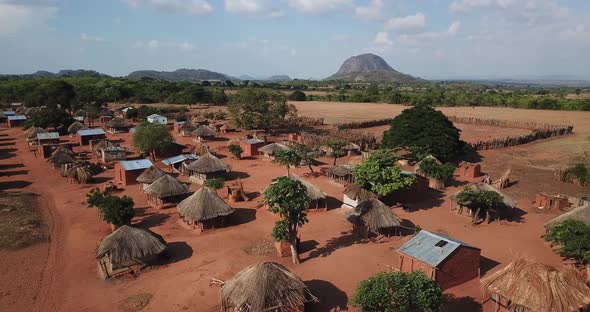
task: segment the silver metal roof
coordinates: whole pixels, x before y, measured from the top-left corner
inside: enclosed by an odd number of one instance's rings
[[[171,165],[186,161],[187,160],[197,160],[198,158],[198,156],[194,154],[182,154],[184,155],[180,155],[163,160],[162,163],[165,165]]]
[[[478,249],[478,248],[455,239],[441,234],[429,232],[430,231],[422,230],[402,246],[400,247],[398,251],[430,265],[436,267],[449,257],[455,250],[461,246]]]
[[[96,129],[82,129],[78,131],[78,134],[81,136],[102,135],[101,134],[105,135],[106,134],[103,129],[99,128],[94,128]]]
[[[120,164],[122,168],[126,171],[140,170],[149,168],[153,166],[152,162],[148,159],[140,159],[138,160],[129,160],[121,161]]]
[[[12,116],[16,114],[14,111],[4,111],[1,113],[5,116]]]
[[[25,120],[27,119],[26,116],[22,115],[17,115],[13,116],[7,116],[7,119],[10,120]]]
[[[260,139],[251,138],[253,139],[248,139],[244,141],[245,143],[250,144],[255,144],[266,143],[262,140],[258,140]]]
[[[60,137],[59,133],[55,132],[51,132],[47,133],[38,133],[37,135],[37,139],[40,140],[57,139],[61,138]]]

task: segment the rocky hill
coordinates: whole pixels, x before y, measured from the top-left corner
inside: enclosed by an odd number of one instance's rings
[[[127,78],[134,79],[149,78],[161,80],[172,81],[190,81],[213,80],[237,80],[236,78],[220,73],[202,69],[180,69],[170,72],[165,71],[143,70],[133,72],[128,75]]]
[[[399,72],[392,68],[384,59],[377,55],[373,54],[363,54],[348,58],[341,66],[337,73],[328,78],[330,80],[363,81],[392,82],[405,82],[418,80],[417,78]]]
[[[287,75],[273,75],[275,76],[271,76],[263,80],[268,81],[291,81],[292,79]]]

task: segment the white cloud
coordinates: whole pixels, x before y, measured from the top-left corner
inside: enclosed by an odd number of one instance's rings
[[[141,48],[154,49],[158,49],[161,45],[159,41],[154,39],[153,40],[145,41],[140,41],[136,42],[133,46],[135,48]]]
[[[92,36],[85,33],[82,33],[81,36],[81,40],[86,41],[101,42],[105,42],[107,41],[103,38],[98,36]]]
[[[283,11],[276,9],[273,6],[272,0],[225,0],[225,7],[227,11],[232,13],[246,15],[256,16],[279,17],[284,15]]]
[[[353,6],[353,0],[288,0],[289,5],[297,10],[305,13],[318,14],[326,13],[331,11],[335,11],[354,7]]]
[[[516,1],[514,0],[455,0],[451,3],[450,8],[451,12],[456,13],[466,13],[476,9],[489,8],[495,8],[506,9]]]
[[[0,37],[10,36],[14,36],[24,31],[28,30],[49,29],[47,22],[55,17],[59,10],[53,1],[32,0],[24,1],[0,0]]]
[[[370,20],[376,20],[381,18],[383,13],[384,5],[384,0],[372,0],[365,6],[357,6],[355,9],[355,13],[358,17]]]
[[[194,50],[194,45],[190,43],[186,42],[182,42],[177,45],[178,49],[185,52],[189,52]]]
[[[426,19],[423,13],[419,12],[415,14],[402,17],[397,17],[389,19],[385,24],[385,30],[412,30],[424,28],[426,25]]]
[[[210,13],[214,10],[210,3],[206,0],[121,0],[124,2],[135,8],[145,6],[151,7],[157,9],[164,10],[192,15],[201,15]]]
[[[438,40],[438,39],[455,37],[459,31],[461,25],[460,21],[453,21],[449,26],[446,31],[432,32],[424,32],[413,34],[403,34],[399,36],[400,42],[407,44],[413,45],[417,45],[424,44],[431,40]]]
[[[447,34],[450,36],[455,36],[458,32],[460,28],[461,24],[461,22],[459,21],[454,21],[449,27],[447,31]]]
[[[378,32],[375,37],[373,41],[373,44],[380,46],[393,46],[393,41],[389,38],[389,34],[386,32]]]

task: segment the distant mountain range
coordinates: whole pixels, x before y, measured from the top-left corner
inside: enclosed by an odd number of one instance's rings
[[[55,73],[47,71],[40,70],[32,74],[14,75],[6,74],[8,75],[0,75],[1,76],[15,76],[20,77],[41,78],[64,77],[109,77],[111,76],[92,70],[85,70],[81,69],[75,70],[71,70],[60,70],[59,72]]]
[[[404,82],[417,81],[418,79],[409,75],[401,73],[392,68],[383,58],[377,55],[368,53],[370,54],[363,54],[351,57],[344,61],[338,72],[326,79],[329,80],[362,81],[381,82]]]
[[[236,78],[228,75],[203,69],[180,69],[173,71],[163,71],[145,70],[135,71],[129,74],[126,78],[133,79],[149,78],[170,81],[190,81],[213,80],[240,80]]]
[[[249,75],[242,75],[238,77],[240,80],[259,81],[291,81],[292,79],[287,75],[276,75],[268,77],[261,78],[257,78]]]

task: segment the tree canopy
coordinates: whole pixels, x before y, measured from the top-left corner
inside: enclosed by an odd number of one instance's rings
[[[334,158],[333,165],[335,166],[338,158],[346,156],[346,152],[344,148],[347,144],[347,142],[343,140],[339,140],[334,139],[327,141],[327,145],[330,149],[329,155]]]
[[[387,196],[396,191],[412,186],[415,181],[415,177],[402,174],[401,169],[394,164],[398,158],[393,154],[392,150],[379,150],[369,157],[362,163],[353,169],[353,176],[356,183],[362,187],[382,196]]]
[[[578,264],[585,265],[590,264],[590,226],[579,220],[567,220],[550,229],[548,233],[544,237],[546,241],[550,242],[555,251],[562,257],[575,260]]]
[[[268,130],[272,127],[282,123],[289,111],[285,95],[279,92],[262,89],[247,88],[239,91],[232,99],[230,103],[229,110],[230,114],[236,125],[245,129],[259,129]]]
[[[305,101],[306,99],[306,94],[303,92],[299,90],[296,90],[290,94],[288,98],[291,101]]]
[[[134,134],[133,135],[133,145],[141,151],[145,153],[148,152],[155,158],[155,151],[163,151],[173,143],[173,140],[165,125],[154,124],[144,121],[137,126]]]
[[[454,175],[455,167],[452,163],[440,164],[436,162],[434,158],[426,158],[419,162],[421,171],[429,177],[442,181],[447,181],[451,179]]]
[[[102,192],[97,188],[95,188],[90,190],[87,196],[86,194],[88,207],[95,207],[99,209],[101,217],[107,223],[119,226],[129,223],[135,215],[135,212],[133,208],[134,204],[133,199],[127,196],[119,197],[108,194],[108,192]]]
[[[382,143],[383,147],[388,148],[405,148],[411,151],[430,154],[441,160],[447,161],[451,160],[464,153],[466,145],[460,138],[460,130],[456,128],[450,120],[441,112],[429,106],[423,105],[419,105],[405,110],[399,115],[394,118],[390,125],[390,129],[384,132]]]
[[[241,154],[244,152],[240,145],[236,144],[230,144],[228,148],[229,152],[237,159],[241,159]]]
[[[477,190],[470,187],[465,187],[462,191],[458,193],[456,197],[457,203],[471,208],[472,209],[477,209],[473,216],[473,222],[477,224],[480,215],[485,214],[487,221],[490,217],[490,210],[494,209],[503,208],[504,204],[502,195],[498,194],[497,192],[484,190]]]
[[[52,106],[54,107],[41,108],[34,113],[27,121],[25,125],[28,127],[54,128],[62,132],[66,131],[68,126],[74,121],[72,116],[63,109]]]
[[[273,162],[278,163],[286,167],[287,169],[287,173],[291,172],[290,171],[290,167],[294,167],[298,166],[301,162],[302,158],[297,152],[296,150],[292,149],[286,149],[288,150],[278,151],[273,154],[274,158]]]

